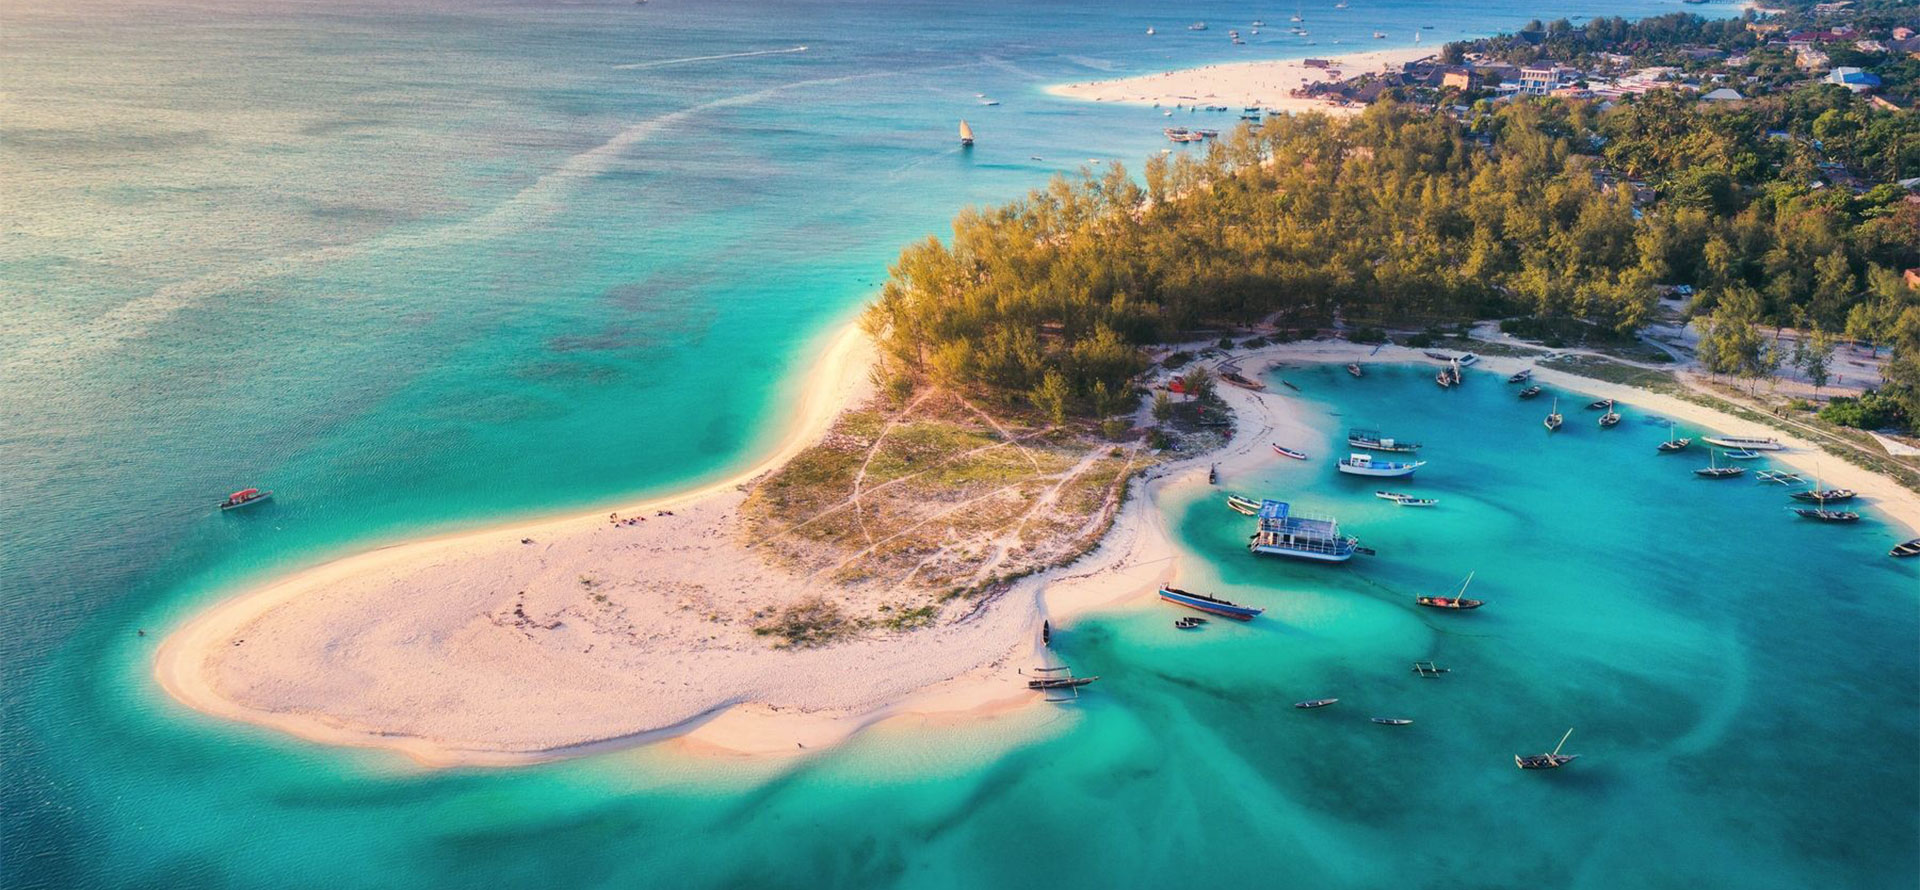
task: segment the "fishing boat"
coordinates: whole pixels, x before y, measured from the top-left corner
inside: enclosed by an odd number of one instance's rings
[[[1422,498],[1407,494],[1385,491],[1375,491],[1376,497],[1395,502],[1398,506],[1409,507],[1428,507],[1437,505],[1437,500],[1432,498]]]
[[[1263,501],[1257,514],[1258,530],[1250,539],[1249,552],[1259,555],[1271,555],[1325,562],[1346,562],[1360,549],[1356,538],[1341,534],[1336,519],[1293,515],[1289,503],[1269,499]]]
[[[1670,420],[1669,425],[1669,438],[1656,446],[1659,453],[1675,453],[1687,449],[1692,443],[1692,438],[1674,438],[1674,424]]]
[[[1611,411],[1614,405],[1614,400],[1610,399],[1601,399],[1590,403],[1586,406],[1588,410],[1606,410]]]
[[[1846,523],[1859,521],[1860,516],[1857,512],[1829,510],[1824,508],[1794,508],[1792,511],[1803,518],[1832,523]]]
[[[1356,378],[1360,378],[1364,376],[1362,366],[1356,363],[1350,363],[1346,365],[1346,371],[1352,376]]]
[[[1416,605],[1432,608],[1456,610],[1470,610],[1477,609],[1484,605],[1483,601],[1464,597],[1464,593],[1474,576],[1471,572],[1452,596],[1434,596],[1424,595],[1416,596]]]
[[[1260,508],[1260,502],[1244,497],[1236,495],[1228,495],[1227,500],[1228,506],[1233,510],[1244,515],[1257,515]]]
[[[1087,685],[1097,680],[1099,676],[1083,677],[1061,676],[1031,677],[1027,682],[1027,688],[1035,690],[1044,690],[1074,688]]]
[[[1695,474],[1704,478],[1719,479],[1738,477],[1746,472],[1745,468],[1735,466],[1719,467],[1715,459],[1717,452],[1710,451],[1710,464],[1708,468],[1697,468],[1693,470]]]
[[[1428,358],[1443,362],[1449,362],[1453,361],[1455,357],[1446,353],[1434,351],[1426,351],[1422,353]]]
[[[1920,538],[1915,538],[1896,545],[1889,552],[1890,556],[1896,558],[1907,558],[1920,556]]]
[[[1828,489],[1824,490],[1810,489],[1790,493],[1790,497],[1798,501],[1814,503],[1825,503],[1851,500],[1857,497],[1857,492],[1849,489]]]
[[[1188,26],[1187,29],[1193,31],[1204,31],[1208,29],[1207,24],[1203,21],[1198,21]]]
[[[1222,599],[1166,586],[1162,586],[1158,592],[1161,599],[1170,603],[1241,621],[1248,621],[1262,613],[1265,609],[1254,607],[1238,605]]]
[[[1518,392],[1518,397],[1523,400],[1531,399],[1536,397],[1542,393],[1542,387],[1534,384],[1524,388]]]
[[[1512,383],[1521,383],[1530,380],[1533,369],[1524,369],[1511,375],[1507,378],[1507,382]]]
[[[1309,460],[1308,455],[1306,453],[1278,445],[1277,443],[1270,443],[1274,451],[1279,454],[1297,460]]]
[[[1406,442],[1383,436],[1376,430],[1359,428],[1353,428],[1348,431],[1347,442],[1351,447],[1375,451],[1398,453],[1413,453],[1422,447],[1420,443]]]
[[[1374,31],[1372,35],[1374,39],[1384,39],[1388,36],[1384,32],[1378,31]]]
[[[1554,769],[1563,766],[1577,758],[1577,754],[1563,755],[1559,753],[1565,742],[1573,730],[1570,728],[1553,751],[1549,753],[1534,755],[1515,755],[1515,764],[1523,770]]]
[[[1443,389],[1449,388],[1454,385],[1454,381],[1448,369],[1442,368],[1436,375],[1436,384]]]
[[[1188,630],[1196,629],[1205,623],[1205,620],[1197,617],[1184,617],[1177,619],[1174,623],[1175,629]]]
[[[1761,452],[1742,449],[1722,451],[1722,455],[1732,460],[1740,460],[1742,461],[1760,459],[1764,456]]]
[[[1396,718],[1374,717],[1370,720],[1376,724],[1400,726],[1413,724],[1414,720],[1407,718]]]
[[[1599,428],[1604,429],[1612,428],[1618,425],[1621,421],[1621,415],[1614,411],[1610,410],[1598,419],[1598,424]]]
[[[1788,471],[1770,470],[1757,472],[1756,477],[1759,481],[1768,482],[1784,485],[1791,485],[1804,484],[1805,480],[1800,474]]]
[[[1703,441],[1723,448],[1756,451],[1777,451],[1786,449],[1777,439],[1771,438],[1723,436],[1702,436]]]
[[[236,509],[252,505],[269,499],[272,495],[273,491],[265,491],[255,488],[249,488],[234,492],[218,503],[218,507],[223,511]]]
[[[1296,702],[1293,706],[1300,709],[1309,709],[1322,708],[1338,702],[1338,698],[1324,698],[1322,699],[1315,699]]]
[[[1240,38],[1240,32],[1236,29],[1230,29],[1229,34],[1230,39],[1237,40]]]
[[[1562,426],[1564,422],[1564,417],[1557,409],[1557,397],[1554,402],[1554,406],[1551,412],[1544,420],[1544,426],[1550,432],[1557,432]]]
[[[1221,371],[1220,378],[1233,385],[1250,390],[1257,391],[1266,389],[1266,385],[1250,379],[1232,370]]]
[[[1442,674],[1450,672],[1450,668],[1441,668],[1431,661],[1421,662],[1415,661],[1411,671],[1424,678],[1436,678]]]
[[[1356,452],[1337,462],[1337,470],[1341,473],[1352,475],[1375,477],[1409,477],[1420,467],[1425,465],[1426,461],[1400,462],[1396,461],[1376,460],[1374,455],[1361,452]]]
[[[975,139],[974,134],[969,124],[964,119],[959,122],[959,131],[960,145],[963,147],[970,147],[974,145]]]

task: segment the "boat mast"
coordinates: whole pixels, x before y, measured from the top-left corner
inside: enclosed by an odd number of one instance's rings
[[[1570,728],[1553,751],[1551,756],[1558,758],[1559,753],[1565,742],[1570,736],[1573,729]]]
[[[1470,572],[1468,577],[1456,592],[1454,599],[1454,607],[1458,608],[1462,605],[1462,601],[1465,591],[1473,578],[1477,570]]]

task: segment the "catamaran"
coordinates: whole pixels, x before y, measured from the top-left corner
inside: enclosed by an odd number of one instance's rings
[[[240,508],[261,502],[270,498],[273,493],[255,488],[247,488],[233,493],[219,503],[219,508],[224,511]]]
[[[1464,597],[1464,593],[1474,576],[1471,572],[1451,597],[1422,595],[1416,596],[1416,605],[1432,608],[1458,610],[1470,610],[1479,608],[1484,605],[1483,601]]]
[[[1340,534],[1337,521],[1331,518],[1298,516],[1292,515],[1289,503],[1269,499],[1263,501],[1258,512],[1258,532],[1251,538],[1248,548],[1250,552],[1259,555],[1272,555],[1326,562],[1346,562],[1359,550],[1357,538]]]
[[[1375,477],[1402,477],[1411,476],[1420,467],[1425,465],[1426,461],[1399,462],[1374,459],[1374,455],[1360,452],[1356,452],[1337,462],[1337,470],[1344,474]]]
[[[1785,446],[1775,438],[1743,437],[1716,435],[1702,437],[1703,441],[1723,448],[1762,451],[1776,451],[1785,450]]]
[[[1560,429],[1564,422],[1564,417],[1558,410],[1556,397],[1551,413],[1547,415],[1544,421],[1545,428],[1550,432],[1556,432]]]
[[[1524,756],[1520,755],[1515,756],[1516,765],[1520,768],[1528,770],[1539,769],[1554,769],[1565,765],[1580,756],[1576,754],[1563,755],[1559,753],[1565,742],[1573,730],[1570,728],[1556,747],[1551,753]]]
[[[1399,453],[1413,453],[1422,447],[1420,443],[1406,442],[1383,436],[1376,430],[1360,428],[1353,428],[1348,431],[1347,442],[1350,447],[1376,451]]]
[[[1238,605],[1222,599],[1166,586],[1159,588],[1159,595],[1162,600],[1189,608],[1242,621],[1250,620],[1263,612],[1262,608]]]

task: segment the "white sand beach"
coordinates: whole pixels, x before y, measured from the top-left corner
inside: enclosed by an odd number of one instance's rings
[[[1236,111],[1244,107],[1296,111],[1317,111],[1335,115],[1358,114],[1364,107],[1356,105],[1342,106],[1316,99],[1294,98],[1290,91],[1307,83],[1335,81],[1365,73],[1375,73],[1435,54],[1432,48],[1411,47],[1347,53],[1323,57],[1330,64],[1326,67],[1309,67],[1304,58],[1219,64],[1102,81],[1049,86],[1050,94],[1092,101],[1115,102],[1169,107],[1223,105]]]

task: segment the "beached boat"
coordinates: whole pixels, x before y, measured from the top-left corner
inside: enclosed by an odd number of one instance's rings
[[[1745,468],[1734,466],[1722,467],[1718,466],[1715,458],[1717,452],[1710,451],[1710,464],[1708,468],[1697,468],[1693,470],[1695,474],[1704,478],[1719,479],[1738,477],[1746,472]]]
[[[1557,408],[1557,399],[1556,397],[1552,411],[1546,416],[1543,422],[1546,429],[1550,432],[1557,432],[1562,426],[1564,422],[1564,418]]]
[[[1829,510],[1824,508],[1794,508],[1792,511],[1803,518],[1832,523],[1847,523],[1859,521],[1860,516],[1857,512]]]
[[[1338,698],[1324,698],[1322,699],[1315,699],[1296,702],[1293,706],[1300,709],[1309,709],[1322,708],[1338,702]]]
[[[1612,428],[1618,425],[1621,421],[1621,415],[1615,411],[1610,410],[1598,419],[1598,424],[1599,428],[1604,429]]]
[[[1506,380],[1510,383],[1520,383],[1528,381],[1531,377],[1532,369],[1524,369],[1509,376]]]
[[[1518,398],[1525,400],[1531,399],[1536,397],[1542,393],[1542,387],[1534,384],[1524,388],[1518,392]]]
[[[1549,753],[1534,755],[1515,755],[1516,766],[1525,770],[1552,769],[1561,767],[1576,759],[1579,755],[1563,755],[1559,753],[1565,742],[1573,730],[1570,728],[1553,751]]]
[[[1063,676],[1059,677],[1040,677],[1028,678],[1027,687],[1034,690],[1045,690],[1074,688],[1087,685],[1097,680],[1099,676],[1083,677]]]
[[[1229,507],[1236,512],[1250,516],[1255,515],[1259,512],[1260,502],[1252,499],[1236,495],[1228,495],[1227,502]]]
[[[1915,538],[1896,545],[1888,552],[1890,556],[1896,558],[1908,558],[1920,556],[1920,538]]]
[[[1162,586],[1158,592],[1161,599],[1170,603],[1241,621],[1248,621],[1262,613],[1265,609],[1236,604],[1218,598],[1166,586]]]
[[[1471,572],[1452,596],[1438,596],[1422,595],[1416,596],[1416,605],[1432,608],[1455,610],[1470,610],[1477,609],[1484,605],[1483,601],[1464,597],[1464,593],[1474,576]]]
[[[1849,489],[1811,489],[1789,493],[1790,497],[1798,501],[1814,503],[1823,503],[1846,501],[1851,500],[1857,497],[1857,492]]]
[[[1297,460],[1308,460],[1309,458],[1306,453],[1278,445],[1277,443],[1270,443],[1274,451],[1279,454]]]
[[[969,124],[964,119],[959,122],[959,131],[960,145],[963,147],[970,147],[974,145],[975,139],[973,131]]]
[[[1356,452],[1337,462],[1337,470],[1343,474],[1374,477],[1410,477],[1419,467],[1424,466],[1425,461],[1400,462],[1396,461],[1376,460],[1374,455],[1361,452]]]
[[[1355,363],[1346,364],[1346,371],[1352,376],[1356,378],[1364,377],[1364,373],[1361,365]]]
[[[1220,378],[1233,385],[1250,390],[1258,391],[1266,389],[1266,385],[1250,379],[1234,371],[1228,370],[1221,372]]]
[[[1258,531],[1251,537],[1248,549],[1253,554],[1281,556],[1324,562],[1346,562],[1359,550],[1357,538],[1340,534],[1337,521],[1330,518],[1292,515],[1289,503],[1264,499],[1258,512]]]
[[[1426,351],[1422,353],[1427,357],[1442,362],[1451,362],[1456,357],[1446,353],[1434,351]]]
[[[1358,428],[1349,429],[1346,442],[1352,447],[1375,451],[1398,453],[1412,453],[1423,447],[1418,443],[1400,441],[1390,437],[1384,437],[1377,430]]]
[[[1409,718],[1395,718],[1376,717],[1371,718],[1372,722],[1377,724],[1398,726],[1411,724],[1415,721]]]
[[[1756,451],[1777,451],[1786,449],[1777,439],[1771,438],[1725,436],[1702,436],[1703,441],[1723,448]]]
[[[273,491],[265,491],[255,488],[247,488],[233,493],[218,503],[218,507],[223,511],[236,509],[256,504],[269,499],[272,495]]]
[[[1472,365],[1480,359],[1476,354],[1469,352],[1459,357],[1456,361],[1459,366],[1463,367]]]
[[[1611,399],[1601,399],[1590,403],[1585,407],[1589,410],[1612,410],[1615,401]]]

